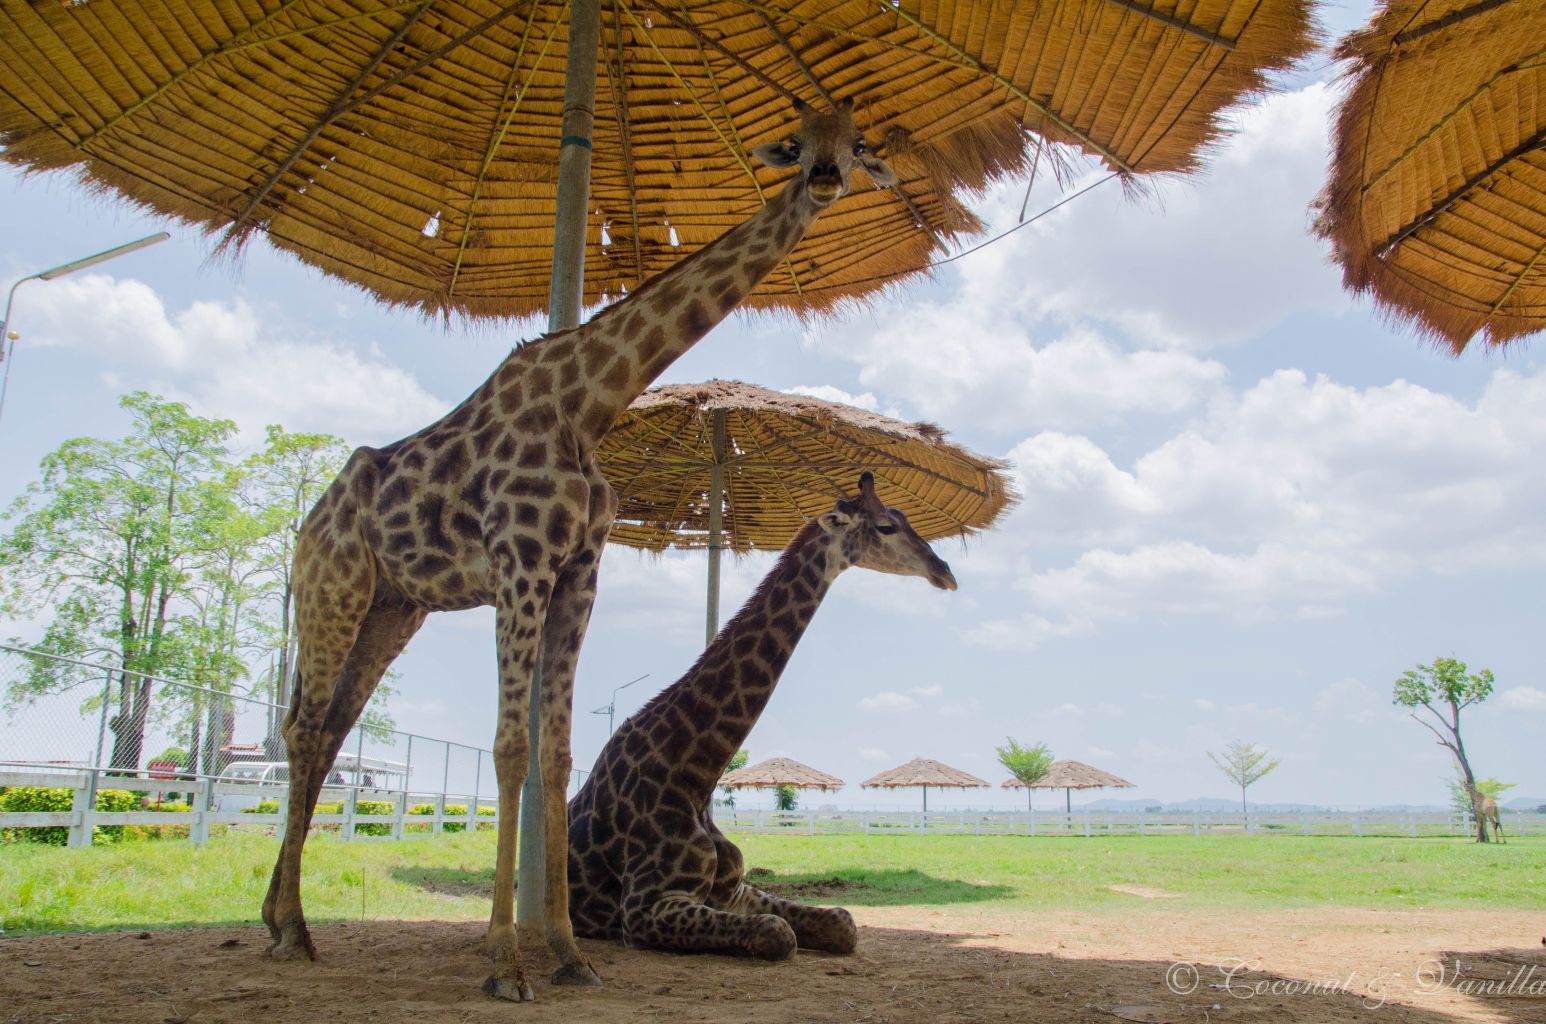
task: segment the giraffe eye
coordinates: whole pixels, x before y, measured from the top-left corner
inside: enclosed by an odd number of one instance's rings
[[[877,532],[886,535],[891,535],[897,532],[898,528],[895,524],[882,523],[875,526]]]
[[[791,138],[786,143],[786,147],[792,157],[798,157],[801,151],[801,146],[798,139]]]
[[[861,156],[865,154],[867,150],[866,142],[861,138],[853,145],[853,154],[856,156]]]

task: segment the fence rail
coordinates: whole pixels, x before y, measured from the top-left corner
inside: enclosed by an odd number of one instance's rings
[[[1216,834],[1459,837],[1475,834],[1470,814],[1362,812],[1297,813],[1144,812],[972,812],[773,811],[724,808],[715,811],[715,822],[725,832],[803,832],[809,835],[844,833],[883,834],[943,834],[1057,836]],[[1503,838],[1525,835],[1546,835],[1546,813],[1503,811]]]

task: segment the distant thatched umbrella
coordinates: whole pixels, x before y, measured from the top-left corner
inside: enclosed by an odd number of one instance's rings
[[[864,788],[902,788],[923,787],[923,810],[927,812],[927,793],[930,786],[941,788],[985,788],[990,784],[966,772],[928,758],[916,758],[900,766],[880,773],[860,784]]]
[[[1065,788],[1065,811],[1071,811],[1071,790],[1094,788],[1133,788],[1134,784],[1113,774],[1074,760],[1061,760],[1053,763],[1046,775],[1036,782],[1031,784],[1030,788]],[[1005,788],[1017,788],[1026,785],[1016,779],[1010,779],[1001,785]]]
[[[838,790],[846,783],[841,779],[789,758],[776,757],[728,773],[721,778],[721,785],[731,788],[775,789],[785,787],[801,789]]]
[[[1452,0],[1387,0],[1367,27],[1342,39],[1335,56],[1348,62],[1352,85],[1341,107],[1329,180],[1319,200],[1318,233],[1331,241],[1348,287],[1371,293],[1389,314],[1445,341],[1458,352],[1475,336],[1497,346],[1546,327],[1546,62],[1546,4]]]
[[[645,392],[621,415],[596,452],[598,464],[618,494],[620,505],[610,541],[650,550],[706,547],[710,553],[707,638],[711,642],[718,626],[719,551],[781,550],[808,520],[830,510],[836,497],[851,494],[860,472],[872,471],[880,500],[906,514],[912,527],[927,540],[967,534],[990,527],[1016,499],[1003,463],[947,441],[945,431],[926,423],[907,423],[847,405],[779,392],[735,381],[714,380],[700,384],[664,385]]]

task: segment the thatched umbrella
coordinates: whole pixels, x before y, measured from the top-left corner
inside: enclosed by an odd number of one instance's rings
[[[1046,774],[1039,780],[1030,784],[1030,788],[1065,788],[1065,812],[1071,812],[1071,790],[1095,788],[1133,788],[1134,784],[1113,774],[1074,760],[1061,760],[1053,763]],[[1026,785],[1017,779],[1010,779],[1001,785],[1005,788],[1018,788]]]
[[[710,552],[707,641],[718,631],[719,551],[781,550],[809,519],[830,510],[836,497],[850,493],[860,472],[873,472],[880,499],[903,512],[920,535],[929,540],[987,529],[1014,503],[1015,495],[1002,463],[947,441],[944,431],[928,423],[906,423],[843,404],[777,392],[741,382],[716,380],[698,384],[665,385],[648,390],[622,415],[596,451],[598,463],[619,496],[620,506],[611,541],[658,552],[666,547],[705,548]]]
[[[927,793],[930,786],[938,788],[988,788],[988,783],[966,772],[928,758],[916,758],[900,766],[880,773],[860,784],[864,788],[902,788],[923,787],[923,811],[927,813]]]
[[[744,152],[788,127],[793,96],[814,104],[852,97],[871,144],[902,176],[901,188],[854,195],[820,221],[792,258],[749,299],[749,305],[821,310],[915,272],[959,235],[981,226],[958,198],[1025,167],[1042,139],[1075,147],[1127,175],[1192,170],[1201,148],[1220,134],[1220,112],[1309,50],[1312,40],[1309,0],[930,0],[693,0],[672,5],[655,0],[338,0],[323,4],[280,0],[122,0],[56,3],[0,0],[0,141],[5,162],[30,170],[75,168],[84,180],[239,244],[255,234],[392,304],[478,316],[526,315],[548,307],[555,224],[591,303],[633,287],[754,212],[780,176],[754,168]]]
[[[776,757],[725,774],[720,781],[721,785],[730,788],[775,789],[789,787],[799,789],[838,790],[845,784],[843,780],[786,757]]]
[[[1462,0],[1387,0],[1367,27],[1342,39],[1335,56],[1348,62],[1352,85],[1341,106],[1330,178],[1319,200],[1318,233],[1330,240],[1349,288],[1371,293],[1388,314],[1461,351],[1474,335],[1491,345],[1503,345],[1546,326],[1546,3]]]

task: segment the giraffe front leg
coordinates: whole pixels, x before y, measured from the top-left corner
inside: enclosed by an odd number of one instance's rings
[[[850,912],[841,907],[813,907],[774,896],[742,882],[723,909],[732,913],[758,915],[772,914],[787,922],[793,930],[800,948],[850,955],[856,950],[858,935],[856,925]]]
[[[798,945],[796,934],[788,922],[773,914],[748,915],[715,909],[682,892],[668,892],[651,899],[631,901],[625,897],[624,924],[625,940],[630,945],[667,950],[745,955],[770,960],[783,960],[791,956]]]
[[[578,545],[556,579],[543,630],[543,680],[541,689],[540,758],[543,773],[545,872],[544,911],[547,940],[560,965],[552,978],[555,984],[601,986],[601,981],[576,944],[569,907],[568,861],[569,857],[567,791],[571,765],[571,727],[574,681],[578,658],[596,595],[600,561],[616,512],[617,498],[605,478],[591,461],[583,470],[588,490],[585,521],[577,523],[559,508],[548,511],[547,538],[557,544],[574,537]]]
[[[528,722],[532,677],[537,657],[541,623],[545,619],[553,578],[521,573],[509,560],[498,584],[496,625],[500,686],[497,727],[493,753],[498,790],[499,811],[493,900],[486,942],[493,969],[482,988],[487,995],[511,1001],[530,1001],[535,997],[522,969],[514,911],[519,813],[529,754]]]

